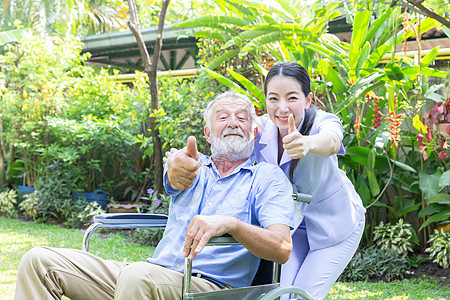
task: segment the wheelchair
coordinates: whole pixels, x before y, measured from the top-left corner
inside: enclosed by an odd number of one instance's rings
[[[227,300],[231,299],[238,300],[269,300],[278,299],[283,295],[289,295],[290,299],[297,299],[314,300],[305,290],[294,286],[280,287],[279,281],[280,269],[281,266],[273,262],[267,261],[262,259],[255,277],[251,286],[247,287],[206,292],[194,293],[190,292],[191,280],[192,260],[186,258],[184,266],[182,300],[189,300],[193,299],[200,300]],[[94,218],[94,222],[84,233],[82,249],[89,252],[89,240],[92,234],[99,228],[122,229],[147,228],[161,228],[166,226],[168,216],[159,214],[131,213],[106,213],[98,215]],[[218,237],[214,237],[209,241],[208,246],[217,246],[239,244],[232,237],[228,235]],[[296,201],[309,203],[312,196],[296,193],[292,196]]]

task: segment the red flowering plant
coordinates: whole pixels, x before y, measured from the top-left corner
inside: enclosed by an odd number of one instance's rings
[[[442,159],[446,159],[447,155],[446,151],[448,147],[447,139],[450,135],[450,97],[446,101],[438,102],[434,105],[432,109],[425,113],[423,119],[422,118],[423,123],[419,121],[419,117],[415,115],[414,122],[414,126],[419,133],[418,133],[416,137],[419,144],[419,151],[424,159],[427,160],[431,152],[440,150],[438,153],[438,157]]]

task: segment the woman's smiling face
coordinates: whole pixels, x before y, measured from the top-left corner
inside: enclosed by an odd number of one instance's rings
[[[293,113],[295,124],[297,129],[304,117],[305,109],[309,108],[312,97],[312,92],[307,97],[303,94],[301,83],[289,76],[277,75],[270,79],[271,80],[267,83],[266,104],[268,113],[270,118],[275,124],[278,127],[281,137],[287,136],[289,130],[288,119],[289,115]]]

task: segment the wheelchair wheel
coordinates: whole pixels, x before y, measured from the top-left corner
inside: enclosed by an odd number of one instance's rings
[[[281,287],[277,288],[258,298],[260,300],[274,300],[283,295],[290,294],[291,294],[292,299],[314,300],[312,296],[309,293],[302,289],[294,286],[288,286],[286,287]]]

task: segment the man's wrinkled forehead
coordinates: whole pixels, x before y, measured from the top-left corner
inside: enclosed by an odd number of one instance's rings
[[[233,111],[240,112],[244,112],[248,114],[250,114],[250,108],[247,102],[243,100],[242,99],[229,97],[230,98],[224,98],[219,100],[214,103],[212,108],[215,113],[217,114],[223,112]]]

